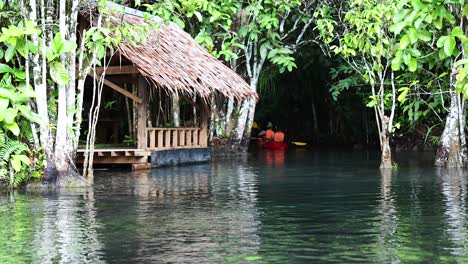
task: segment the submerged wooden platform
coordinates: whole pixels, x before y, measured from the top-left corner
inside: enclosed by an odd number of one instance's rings
[[[153,152],[182,149],[196,149],[208,147],[208,138],[206,128],[192,127],[186,128],[145,128],[139,138],[138,143],[138,147],[119,147],[97,148],[93,150],[94,155],[93,162],[96,164],[128,164],[133,166],[133,168],[145,168],[150,166],[151,157]],[[77,154],[77,164],[83,164],[84,160],[85,149],[80,148]]]
[[[102,149],[96,148],[98,149],[94,149],[94,163],[97,164],[145,164],[149,162],[148,158],[151,156],[151,151],[147,151],[143,149],[129,148],[110,148]],[[82,164],[84,160],[84,155],[87,150],[79,149],[77,153],[77,164]]]

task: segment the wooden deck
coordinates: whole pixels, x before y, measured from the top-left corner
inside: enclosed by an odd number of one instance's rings
[[[97,148],[93,150],[94,156],[93,160],[95,164],[128,164],[133,165],[134,168],[141,168],[148,167],[150,161],[151,153],[155,151],[175,149],[200,148],[206,148],[208,144],[207,130],[203,128],[192,127],[190,128],[145,128],[145,137],[139,143],[140,146],[145,145],[147,148]],[[77,164],[82,164],[84,160],[85,149],[78,149],[77,156]],[[142,142],[147,144],[142,144]]]
[[[94,163],[97,164],[144,164],[148,163],[148,159],[151,155],[151,152],[142,149],[130,148],[113,148],[99,149],[99,148],[94,150]],[[79,149],[77,153],[77,164],[82,164],[84,160],[85,149]]]

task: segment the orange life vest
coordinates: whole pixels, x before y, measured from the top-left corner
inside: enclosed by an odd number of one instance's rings
[[[274,135],[274,142],[277,143],[283,143],[284,141],[284,137],[285,137],[284,133],[280,132],[276,132]]]
[[[268,140],[273,138],[275,134],[273,130],[269,129],[266,131],[265,138],[266,139]]]

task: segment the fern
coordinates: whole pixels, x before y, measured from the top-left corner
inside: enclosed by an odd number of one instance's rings
[[[6,163],[8,163],[11,157],[11,155],[15,154],[28,153],[29,149],[28,145],[22,142],[15,140],[9,140],[9,141],[3,144],[0,148],[0,159],[4,161]]]
[[[28,122],[24,121],[22,124],[21,128],[21,132],[22,138],[24,138],[29,143],[33,143],[34,141],[34,137],[30,124]]]
[[[30,180],[31,177],[28,172],[21,171],[20,173],[16,173],[13,180],[13,187],[16,188],[20,187],[21,186]]]
[[[5,144],[6,140],[6,136],[4,131],[2,130],[4,129],[0,129],[0,146],[3,146]]]

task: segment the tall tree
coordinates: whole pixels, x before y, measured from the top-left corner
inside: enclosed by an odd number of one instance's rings
[[[166,20],[172,20],[191,33],[199,43],[208,49],[214,56],[225,60],[227,64],[247,81],[253,90],[257,91],[260,76],[268,66],[277,67],[280,72],[289,71],[296,67],[293,56],[297,49],[309,41],[305,39],[306,34],[312,25],[312,14],[317,1],[285,0],[278,1],[264,0],[247,1],[237,0],[220,0],[210,1],[180,0],[174,1],[168,0],[156,1],[149,9]],[[219,133],[231,139],[232,147],[246,150],[248,144],[255,111],[256,102],[254,98],[247,99],[242,102],[236,102],[231,98],[226,101],[219,102],[212,100],[217,104],[215,116],[212,120],[213,125]]]
[[[393,31],[397,34],[403,32],[397,54],[398,55],[393,62],[395,68],[399,70],[401,62],[409,57],[413,60],[417,60],[421,67],[436,76],[443,76],[447,79],[443,90],[449,94],[450,104],[445,122],[445,126],[440,141],[435,162],[435,166],[460,167],[466,166],[468,161],[465,133],[466,113],[464,96],[466,96],[468,90],[467,81],[468,70],[466,66],[467,59],[465,51],[468,44],[466,19],[468,14],[467,7],[463,2],[445,1],[418,1],[401,1],[398,7],[398,14],[394,19]],[[434,67],[440,64],[444,67]],[[414,49],[418,52],[409,52]]]
[[[391,32],[389,28],[392,24],[392,18],[396,11],[396,5],[394,1],[363,0],[355,0],[344,2],[324,2],[322,8],[315,14],[318,18],[317,23],[322,40],[337,54],[341,56],[370,87],[370,100],[367,105],[374,108],[377,125],[381,150],[381,168],[392,168],[392,154],[390,141],[395,128],[394,123],[397,105],[398,90],[396,80],[395,73],[391,67],[391,62],[394,55],[394,49],[397,39]],[[416,70],[413,62],[411,62],[412,71]]]

